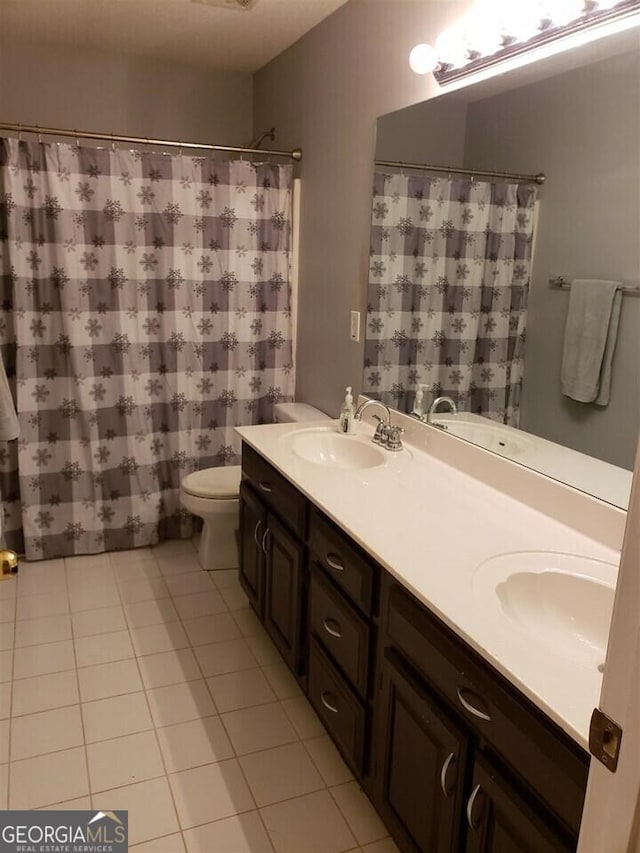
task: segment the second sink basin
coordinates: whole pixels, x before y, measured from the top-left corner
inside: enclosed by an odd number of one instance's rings
[[[611,564],[575,555],[545,552],[522,552],[500,555],[485,562],[476,572],[474,579],[474,589],[489,603],[536,644],[575,663],[591,668],[600,668],[605,659],[614,598],[617,569]]]
[[[357,470],[371,468],[385,464],[387,452],[372,443],[370,437],[340,434],[333,428],[299,430],[286,437],[293,454],[305,460],[325,467]]]

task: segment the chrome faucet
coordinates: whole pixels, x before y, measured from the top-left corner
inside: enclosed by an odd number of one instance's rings
[[[397,452],[403,449],[399,434],[405,431],[400,427],[391,425],[391,413],[389,407],[381,401],[373,399],[368,399],[359,405],[354,415],[354,420],[361,420],[363,412],[370,406],[377,405],[384,409],[386,418],[382,418],[375,414],[374,417],[378,422],[372,441],[392,451]]]
[[[432,423],[432,416],[436,413],[439,406],[443,403],[449,404],[451,414],[456,415],[458,412],[457,406],[454,400],[448,396],[438,396],[433,402],[429,408],[426,418],[426,423],[435,426],[441,426],[441,425]]]

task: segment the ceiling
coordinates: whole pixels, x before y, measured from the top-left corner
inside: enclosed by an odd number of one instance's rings
[[[79,45],[88,48],[192,64],[209,68],[255,72],[347,1],[345,0],[259,0],[248,10],[211,6],[204,0],[54,0],[0,0],[0,39],[68,46]]]

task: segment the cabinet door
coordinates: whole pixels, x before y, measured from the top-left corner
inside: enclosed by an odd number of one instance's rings
[[[383,666],[380,712],[377,728],[375,783],[377,806],[402,850],[435,853],[453,853],[459,850],[464,784],[469,742],[465,734],[444,712],[428,691],[394,651],[386,650]]]
[[[525,803],[513,789],[508,781],[489,763],[478,756],[475,760],[470,793],[466,805],[467,838],[466,853],[568,853],[576,847],[567,843],[550,828],[548,816]]]
[[[302,627],[301,623],[302,609],[304,546],[287,531],[273,516],[269,515],[267,519],[266,552],[266,578],[264,624],[272,639],[290,668],[297,673],[299,664]]]
[[[239,519],[240,541],[240,569],[239,576],[240,582],[247,595],[252,606],[260,618],[264,616],[264,587],[265,559],[262,545],[262,541],[267,529],[266,523],[267,515],[265,508],[253,491],[246,483],[242,482],[240,488],[240,514]]]

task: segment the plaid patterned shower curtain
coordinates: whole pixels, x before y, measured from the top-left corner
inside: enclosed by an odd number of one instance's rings
[[[21,435],[17,442],[0,444],[0,488],[3,495],[6,544],[34,559],[136,547],[191,534],[191,519],[179,504],[179,484],[185,473],[205,467],[239,463],[239,447],[233,427],[271,420],[273,403],[293,398],[290,292],[291,166],[232,161],[0,139],[0,345],[9,374],[14,373]]]
[[[436,395],[445,394],[454,398],[460,410],[473,412],[518,427],[520,408],[535,204],[537,196],[536,185],[440,178],[432,176],[376,173],[374,181],[364,380],[364,393],[410,412],[420,383],[431,385],[432,396],[423,399],[426,407]]]

